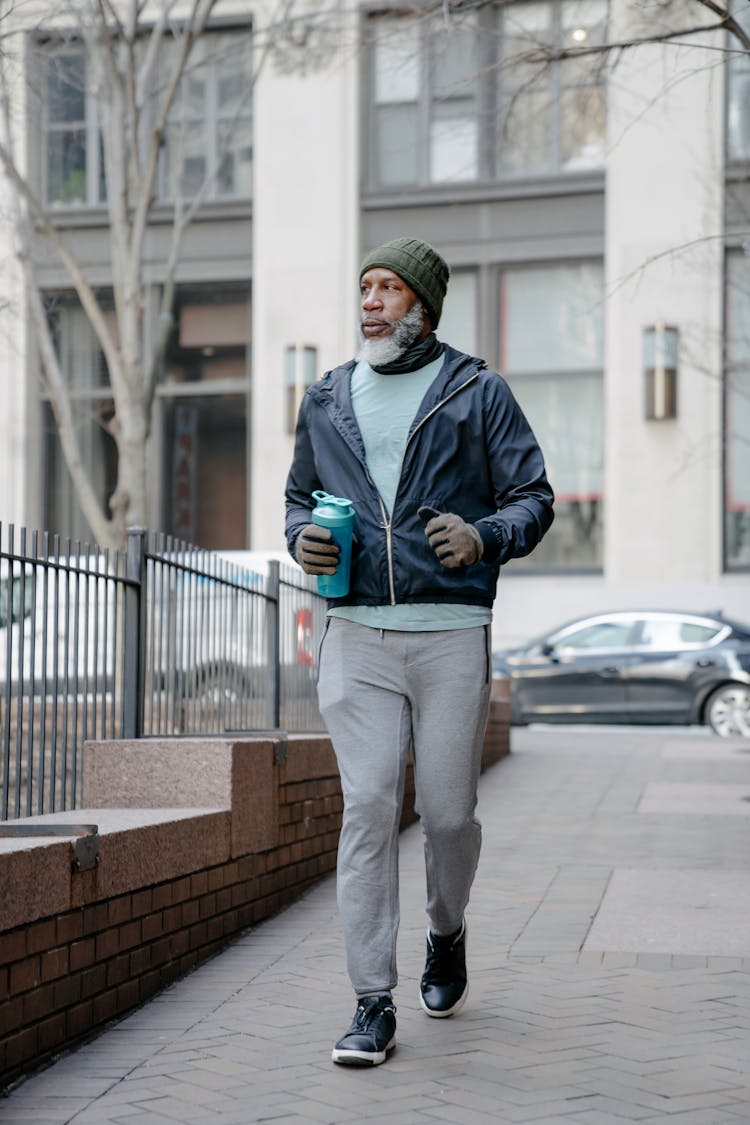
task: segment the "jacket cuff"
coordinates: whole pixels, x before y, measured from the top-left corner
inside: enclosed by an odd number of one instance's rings
[[[482,560],[489,563],[495,562],[500,557],[504,543],[502,532],[493,523],[482,521],[473,525],[478,532],[482,540],[484,548]]]

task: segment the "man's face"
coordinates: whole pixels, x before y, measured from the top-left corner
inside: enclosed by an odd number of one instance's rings
[[[360,282],[361,298],[361,332],[365,341],[384,340],[392,336],[397,325],[412,309],[418,301],[417,295],[400,276],[390,270],[380,267],[374,267],[363,274]],[[424,339],[432,330],[427,312],[423,310],[421,327],[413,339],[417,341]]]

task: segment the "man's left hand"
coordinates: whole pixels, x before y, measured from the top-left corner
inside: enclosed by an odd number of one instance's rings
[[[434,510],[419,509],[419,515],[423,518],[430,516],[425,525],[425,533],[432,548],[442,565],[448,568],[473,565],[481,560],[484,548],[482,539],[477,529],[457,515],[450,513],[441,513],[433,514]]]

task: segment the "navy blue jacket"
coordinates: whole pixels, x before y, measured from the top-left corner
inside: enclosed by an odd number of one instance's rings
[[[297,536],[311,520],[313,490],[320,489],[352,500],[356,513],[350,592],[332,604],[371,605],[438,602],[492,606],[500,565],[532,551],[552,523],[553,492],[546,478],[543,458],[532,431],[503,377],[486,369],[486,363],[446,346],[443,367],[429,388],[412,423],[406,444],[393,511],[389,516],[368,471],[363,441],[351,406],[350,381],[354,360],[334,369],[308,389],[300,406],[294,456],[286,487],[286,531],[288,547],[293,557]],[[417,511],[423,504],[454,514],[475,525],[484,542],[484,558],[472,567],[443,568],[429,545]]]

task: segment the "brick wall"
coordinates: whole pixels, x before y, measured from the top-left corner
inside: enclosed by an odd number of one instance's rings
[[[261,856],[248,856],[190,875],[58,915],[0,935],[0,996],[4,997],[0,1009],[0,1072],[5,1083],[67,1043],[90,1031],[93,1027],[133,1007],[218,950],[235,934],[280,909],[335,864],[335,849],[316,853],[313,838]]]
[[[326,739],[277,740],[273,792],[266,800],[275,802],[274,813],[263,830],[273,836],[273,846],[235,854],[247,834],[228,825],[242,794],[233,795],[228,810],[183,810],[169,823],[174,836],[152,837],[159,814],[151,815],[147,826],[113,830],[111,840],[126,840],[116,852],[114,842],[108,852],[103,835],[99,869],[70,874],[69,908],[45,912],[38,896],[30,896],[26,921],[2,931],[2,917],[20,917],[17,899],[29,877],[21,873],[21,881],[0,883],[0,904],[9,907],[0,917],[0,1088],[101,1024],[128,1011],[223,947],[232,936],[279,911],[335,866],[342,800],[334,758]],[[139,853],[161,847],[163,853],[201,852],[200,868],[149,882],[139,871],[148,858]],[[509,752],[506,698],[494,699],[484,750],[483,767]],[[211,863],[209,844],[194,847],[200,825],[208,823],[220,862]],[[408,771],[402,826],[413,821],[413,775]],[[39,857],[67,845],[40,841]],[[100,809],[79,810],[79,819],[104,818]],[[126,871],[128,856],[139,856],[133,872]]]

